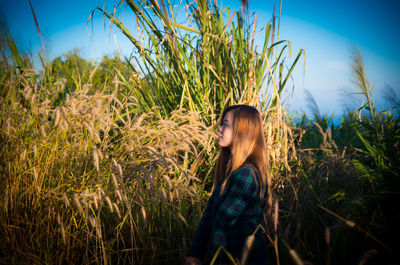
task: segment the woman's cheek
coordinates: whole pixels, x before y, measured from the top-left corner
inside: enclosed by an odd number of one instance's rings
[[[231,129],[229,129],[226,133],[226,145],[230,146],[232,144],[233,138],[233,133]]]

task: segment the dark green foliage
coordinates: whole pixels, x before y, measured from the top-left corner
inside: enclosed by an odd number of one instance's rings
[[[290,247],[295,248],[303,259],[311,261],[315,264],[355,264],[360,263],[364,254],[373,254],[367,264],[386,264],[400,261],[398,254],[400,250],[397,243],[400,236],[400,211],[398,205],[400,199],[400,118],[386,111],[380,112],[376,111],[371,89],[367,80],[361,56],[358,52],[355,57],[355,74],[361,91],[368,103],[358,110],[346,110],[339,126],[331,123],[332,116],[321,115],[315,102],[311,98],[311,105],[314,115],[314,120],[308,120],[305,114],[296,125],[305,131],[302,141],[298,143],[300,158],[294,165],[295,174],[303,180],[298,183],[296,195],[298,199],[293,210],[293,204],[287,204],[282,200],[282,210],[294,214],[281,217],[281,227],[285,232],[282,238]]]
[[[306,116],[296,125],[306,130],[298,149],[300,157],[292,166],[293,173],[300,180],[277,195],[281,196],[280,208],[282,212],[280,222],[282,243],[287,243],[281,246],[281,262],[285,263],[291,260],[285,250],[288,246],[296,250],[302,259],[317,264],[357,264],[368,250],[374,249],[377,251],[367,264],[386,264],[399,261],[398,246],[400,215],[398,204],[400,200],[400,122],[398,118],[383,112],[377,112],[373,121],[369,115],[358,117],[357,112],[346,111],[339,126],[327,125],[329,118],[316,116],[314,122],[306,120]],[[295,189],[297,200],[291,202],[288,198],[293,193],[292,189]],[[327,232],[330,239],[327,244]]]

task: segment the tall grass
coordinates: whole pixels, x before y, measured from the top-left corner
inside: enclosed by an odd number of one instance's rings
[[[168,1],[147,0],[143,1],[126,0],[121,2],[113,11],[96,7],[91,16],[98,10],[130,40],[135,48],[136,54],[130,59],[132,69],[144,76],[133,90],[141,109],[146,111],[154,106],[160,106],[159,115],[164,115],[176,108],[184,107],[192,111],[199,111],[205,124],[215,126],[218,115],[225,106],[240,103],[250,104],[262,110],[262,116],[265,122],[265,132],[274,178],[275,186],[291,185],[290,180],[294,175],[285,174],[290,170],[289,161],[297,159],[294,144],[298,135],[285,122],[286,110],[282,109],[281,97],[294,69],[304,52],[300,49],[291,61],[291,45],[289,41],[279,39],[279,27],[277,30],[275,21],[281,18],[274,15],[261,33],[264,34],[262,49],[256,49],[255,38],[257,34],[257,16],[252,17],[244,10],[232,12],[229,8],[223,8],[220,2],[202,0],[189,2],[184,6],[174,6]],[[123,20],[124,16],[130,10],[135,17],[137,28],[128,29]],[[132,87],[122,75],[119,76],[128,87]],[[119,9],[123,10],[122,19],[116,14]],[[208,158],[213,160],[214,156]]]
[[[65,62],[57,58],[48,64],[42,57],[43,70],[39,72],[34,69],[28,55],[20,54],[9,33],[2,37],[0,71],[0,192],[0,261],[5,263],[58,264],[181,264],[208,197],[215,157],[215,126],[219,112],[226,104],[247,103],[260,107],[265,124],[265,134],[272,167],[275,202],[266,226],[271,262],[281,264],[356,264],[397,262],[398,215],[399,127],[398,118],[387,112],[376,111],[361,55],[354,57],[354,75],[367,104],[362,106],[367,112],[348,111],[341,125],[336,127],[330,123],[331,118],[316,113],[314,124],[305,119],[299,124],[289,124],[280,99],[293,69],[304,52],[300,51],[291,63],[288,54],[291,43],[276,38],[275,23],[266,25],[264,45],[259,52],[254,47],[256,16],[253,21],[244,11],[231,13],[215,2],[195,1],[187,5],[188,23],[179,22],[169,2],[157,1],[124,1],[135,15],[147,42],[141,42],[120,22],[113,11],[99,10],[129,37],[138,52],[136,64],[113,59],[94,65],[71,53]],[[109,68],[113,74],[103,74]]]
[[[223,8],[219,2],[202,0],[189,2],[185,5],[174,6],[168,1],[147,0],[139,1],[128,0],[120,2],[118,8],[132,11],[136,19],[138,29],[129,29],[125,26],[124,21],[119,19],[116,12],[101,8],[94,9],[93,14],[97,9],[130,40],[138,53],[131,59],[136,62],[130,66],[144,75],[147,85],[139,87],[136,94],[143,109],[149,109],[155,105],[159,106],[164,114],[174,109],[183,107],[193,111],[200,111],[207,124],[215,124],[215,118],[225,106],[237,103],[247,103],[265,110],[281,105],[277,101],[286,85],[296,64],[304,51],[300,50],[293,61],[289,62],[290,42],[274,39],[276,28],[270,23],[265,26],[264,43],[262,49],[256,49],[255,44],[257,17],[251,18],[244,10],[232,12],[229,8]]]
[[[210,152],[213,141],[213,133],[201,123],[199,113],[177,110],[162,118],[152,113],[132,113],[136,100],[131,94],[120,93],[121,84],[115,81],[113,94],[108,94],[103,91],[90,92],[90,84],[82,84],[59,105],[53,104],[63,86],[53,86],[50,90],[37,84],[37,73],[31,69],[26,69],[21,73],[10,78],[9,72],[2,73],[1,122],[1,190],[3,194],[0,201],[1,247],[2,255],[10,258],[5,262],[27,262],[36,264],[63,263],[83,264],[94,263],[152,263],[152,259],[162,263],[177,259],[188,242],[189,225],[197,218],[198,210],[192,207],[193,202],[202,198],[196,173],[204,155]],[[188,163],[189,157],[194,163]]]
[[[0,186],[3,195],[0,201],[1,253],[5,262],[97,264],[163,264],[181,262],[208,196],[207,189],[213,168],[215,155],[214,136],[217,110],[221,110],[224,105],[236,102],[247,102],[261,107],[261,100],[269,100],[262,114],[266,124],[267,143],[278,181],[291,157],[295,155],[291,131],[284,121],[285,111],[280,107],[279,89],[284,87],[283,80],[278,86],[271,75],[275,73],[265,54],[254,57],[254,51],[249,50],[247,59],[235,58],[234,42],[246,51],[250,42],[238,37],[236,41],[226,43],[226,58],[234,68],[223,74],[232,85],[227,86],[219,76],[222,72],[210,64],[206,69],[200,67],[191,74],[194,79],[183,79],[197,84],[197,90],[170,90],[163,82],[169,71],[141,76],[136,69],[114,68],[118,75],[112,80],[106,79],[104,85],[96,86],[93,82],[99,68],[85,62],[75,54],[70,54],[64,63],[58,59],[49,64],[42,57],[43,69],[39,72],[32,68],[29,60],[23,62],[11,36],[6,36],[1,65],[6,70],[1,73],[1,144],[0,167],[2,179]],[[260,97],[261,83],[266,77],[273,86],[272,98]],[[261,75],[259,83],[254,85],[255,74],[249,70],[257,63],[268,70],[270,75]],[[195,66],[216,51],[216,47],[203,48],[210,49],[205,56],[198,51],[191,51],[202,59]],[[236,13],[238,24],[231,32],[242,31],[243,19]],[[215,35],[201,45],[216,44]],[[197,97],[198,102],[190,101],[188,91]],[[267,50],[270,54],[278,44],[272,44]],[[163,86],[169,94],[158,94]],[[223,17],[217,9],[213,17]],[[202,21],[209,26],[204,19],[210,18],[208,11]],[[267,38],[271,32],[270,24],[267,28]],[[282,70],[284,58],[279,56]],[[243,74],[232,77],[237,70]],[[180,69],[191,69],[183,64]],[[201,87],[202,83],[207,84],[207,88]],[[172,97],[179,100],[169,102]]]

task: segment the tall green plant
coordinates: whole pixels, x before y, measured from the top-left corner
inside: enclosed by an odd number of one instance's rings
[[[141,98],[140,104],[145,111],[156,105],[161,106],[161,113],[167,113],[176,108],[185,108],[190,110],[201,111],[207,121],[211,122],[213,115],[218,113],[226,105],[240,102],[258,105],[261,109],[266,109],[278,103],[277,99],[281,94],[296,64],[304,51],[300,50],[292,63],[287,67],[287,56],[290,52],[290,41],[274,41],[273,36],[275,29],[271,24],[266,25],[264,43],[261,51],[257,51],[254,44],[255,38],[257,17],[251,23],[247,13],[239,12],[231,12],[229,8],[221,8],[218,2],[202,0],[187,3],[186,13],[188,24],[178,22],[179,19],[170,2],[151,0],[139,1],[127,0],[119,2],[126,4],[133,12],[144,37],[142,41],[136,36],[117,18],[116,13],[103,8],[98,8],[134,45],[139,55],[136,59],[136,66],[130,64],[134,70],[143,74],[147,85],[137,89],[137,96]],[[267,99],[267,94],[274,95]],[[273,76],[278,76],[277,81]]]
[[[376,229],[368,223],[368,229],[374,231],[383,241],[391,246],[389,254],[397,253],[399,249],[396,243],[400,234],[398,227],[400,213],[396,204],[400,199],[400,154],[399,150],[400,142],[400,125],[398,117],[397,118],[390,113],[384,111],[380,112],[376,110],[372,94],[372,89],[369,84],[365,71],[363,60],[360,52],[356,49],[354,59],[354,72],[358,82],[358,87],[362,92],[366,99],[370,115],[370,119],[363,118],[361,122],[362,130],[356,130],[357,135],[362,143],[362,147],[357,149],[360,155],[353,160],[354,165],[358,173],[360,181],[365,182],[365,194],[362,199],[364,211],[371,223],[378,223],[385,227],[389,233],[381,229]],[[389,256],[389,260],[393,257]]]
[[[353,62],[352,66],[354,82],[356,86],[359,91],[358,93],[364,96],[367,102],[359,109],[366,107],[370,114],[372,120],[376,119],[376,111],[372,92],[372,88],[370,84],[366,75],[365,65],[362,58],[361,52],[357,49],[355,49],[353,55]]]

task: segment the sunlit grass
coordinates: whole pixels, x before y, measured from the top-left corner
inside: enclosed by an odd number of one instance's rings
[[[55,107],[50,97],[53,92],[37,86],[32,79],[34,72],[27,69],[14,80],[10,79],[2,84],[4,89],[14,90],[16,97],[1,97],[2,126],[1,165],[2,176],[1,189],[4,193],[1,202],[1,221],[3,238],[7,243],[2,248],[9,256],[13,250],[23,260],[29,260],[34,263],[57,263],[64,260],[70,263],[110,263],[115,254],[126,262],[137,262],[149,257],[149,253],[159,260],[159,256],[175,257],[189,240],[188,225],[195,220],[190,214],[193,202],[199,200],[199,179],[195,176],[200,162],[189,163],[188,158],[193,162],[210,152],[214,134],[200,122],[199,114],[182,110],[172,112],[168,117],[161,118],[153,113],[132,113],[131,108],[135,101],[131,96],[118,93],[117,84],[112,94],[98,92],[91,94],[87,85],[67,96],[63,104]],[[168,254],[153,252],[160,248],[174,250]],[[18,84],[22,84],[23,90],[19,90]]]

